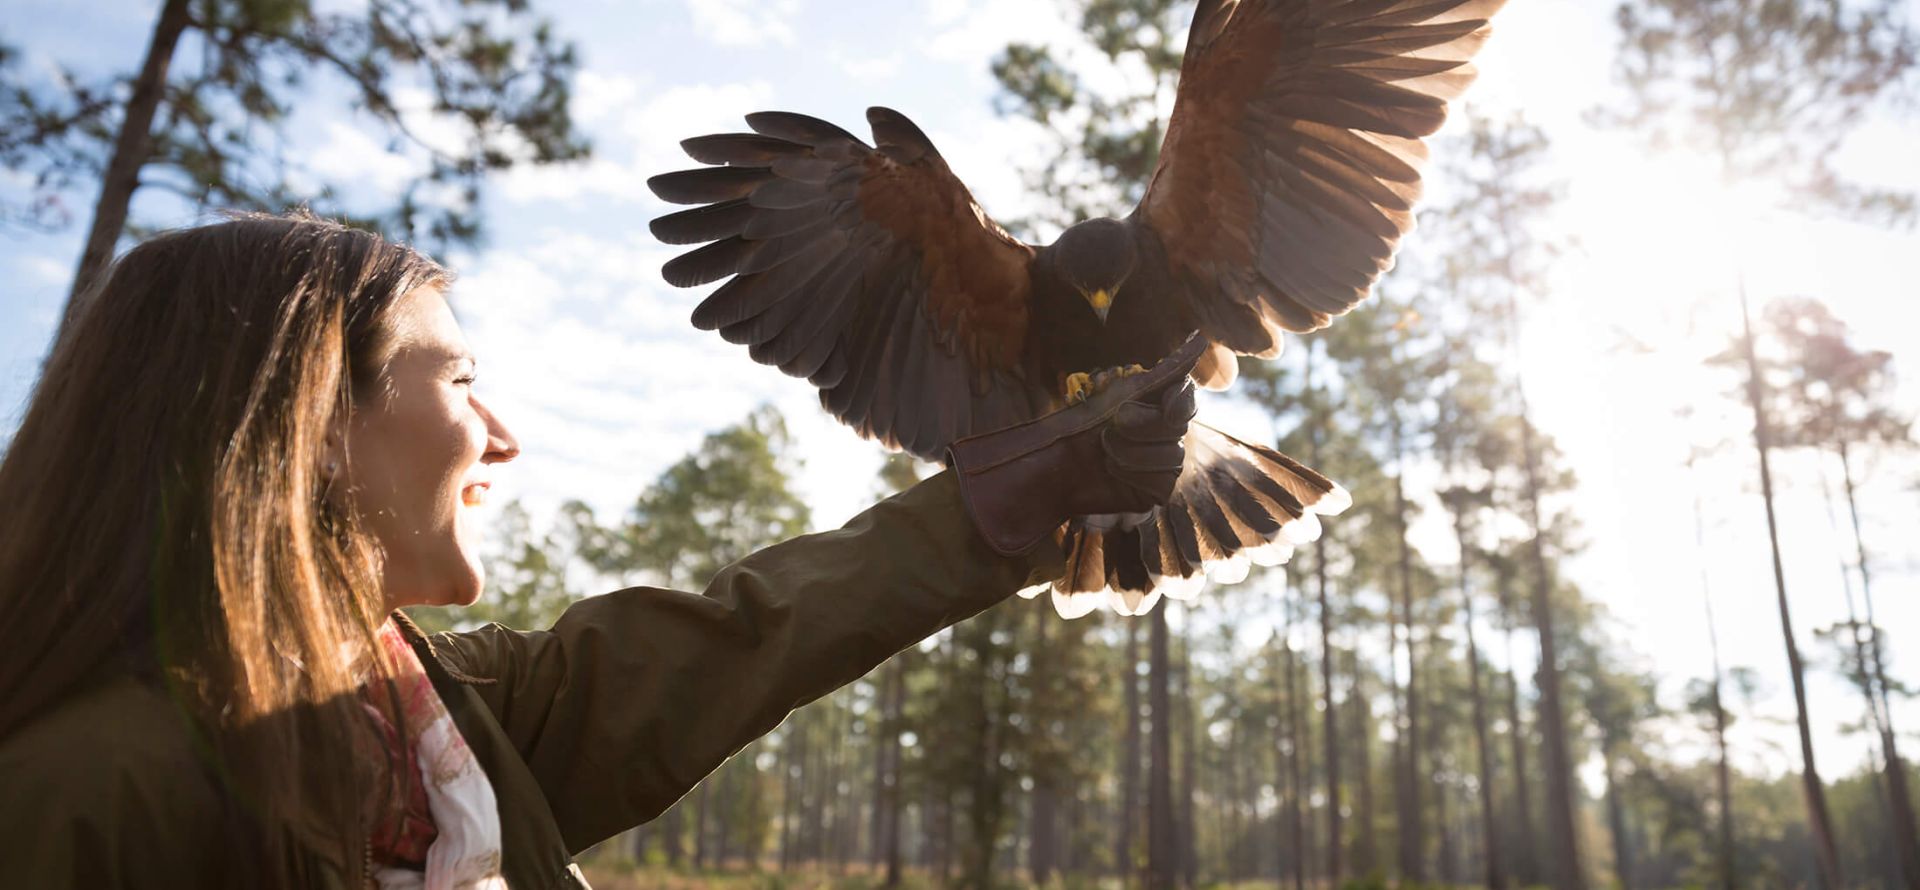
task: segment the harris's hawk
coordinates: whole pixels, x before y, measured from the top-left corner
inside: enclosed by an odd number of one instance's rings
[[[1156,170],[1140,205],[1125,219],[1085,219],[1042,248],[1016,240],[986,215],[922,131],[895,110],[869,109],[874,146],[818,118],[777,111],[748,115],[749,133],[701,136],[681,143],[693,159],[712,166],[655,176],[648,184],[663,201],[700,206],[653,220],[652,232],[667,244],[707,244],[668,261],[662,272],[671,285],[690,287],[727,279],[694,310],[693,323],[748,348],[751,357],[819,386],[824,408],[866,436],[936,462],[955,438],[1005,427],[1058,408],[1098,370],[1157,362],[1196,332],[1213,344],[1193,374],[1200,385],[1223,390],[1236,376],[1236,353],[1269,358],[1280,351],[1284,331],[1314,332],[1363,300],[1411,226],[1428,137],[1474,74],[1470,62],[1503,0],[1201,0],[1191,26],[1176,99]],[[1077,519],[1059,532],[1069,571],[1052,585],[1055,607],[1071,618],[1109,601],[1121,614],[1144,614],[1162,594],[1190,597],[1206,579],[1238,581],[1251,563],[1274,565],[1320,533],[1318,516],[1344,510],[1351,498],[1327,478],[1278,452],[1195,423],[1186,437],[1187,463],[1169,504],[1148,514]]]

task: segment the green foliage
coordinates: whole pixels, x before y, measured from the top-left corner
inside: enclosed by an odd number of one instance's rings
[[[1161,111],[1170,105],[1176,85],[1192,3],[1185,0],[1067,0],[1078,15],[1087,40],[1121,76],[1124,88],[1104,95],[1084,89],[1082,79],[1058,59],[1068,48],[1012,43],[993,61],[991,70],[1002,90],[993,103],[998,113],[1026,118],[1049,128],[1055,137],[1055,150],[1041,167],[1025,170],[1028,186],[1049,199],[1038,220],[1021,221],[1027,229],[1038,221],[1062,228],[1088,216],[1123,216],[1141,199],[1156,164],[1165,126]]]
[[[486,175],[522,163],[539,164],[583,158],[589,150],[570,117],[570,81],[578,63],[573,49],[521,0],[387,0],[347,11],[303,0],[188,0],[187,26],[160,94],[149,151],[139,160],[139,186],[171,193],[196,206],[280,211],[301,203],[408,240],[437,245],[472,242],[480,235],[481,185]],[[0,166],[32,176],[34,187],[25,204],[0,206],[0,220],[54,229],[74,221],[68,197],[98,184],[112,156],[135,71],[91,78],[58,61],[52,77],[41,76],[15,53],[0,53]],[[338,94],[385,133],[390,148],[424,158],[425,172],[389,205],[356,216],[344,182],[321,182],[289,152],[301,104]],[[427,94],[425,108],[403,104],[410,90]]]
[[[639,499],[621,525],[603,529],[585,556],[601,571],[617,577],[647,577],[669,586],[698,588],[721,568],[757,550],[805,532],[811,521],[809,508],[790,487],[791,472],[796,469],[784,421],[774,408],[762,407],[739,424],[708,435],[698,449],[664,471]]]

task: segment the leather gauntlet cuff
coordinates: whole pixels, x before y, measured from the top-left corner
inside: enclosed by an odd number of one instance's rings
[[[1180,385],[1208,344],[1197,336],[1146,372],[1117,379],[1085,401],[1005,429],[959,439],[948,447],[949,462],[957,475],[964,505],[989,547],[1008,557],[1025,553],[1075,515],[1140,509],[1136,485],[1114,477],[1103,432],[1131,401],[1157,398],[1160,390]],[[1191,415],[1191,394],[1171,436],[1176,443]]]
[[[1045,423],[1069,412],[1061,412],[1016,427],[956,441],[949,447],[949,460],[956,473],[964,506],[990,548],[1004,556],[1025,554],[1065,522],[1070,516],[1064,509],[1079,474],[1061,472],[1061,466],[1099,457],[1098,453],[1078,454],[1092,437],[1074,437],[1069,425]],[[1098,425],[1098,417],[1089,426]]]

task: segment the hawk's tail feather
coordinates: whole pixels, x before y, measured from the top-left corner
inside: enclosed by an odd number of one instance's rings
[[[1243,441],[1204,424],[1194,423],[1185,438],[1187,460],[1169,503],[1146,514],[1082,518],[1066,525],[1059,540],[1067,558],[1065,574],[1053,583],[1020,591],[1031,598],[1050,586],[1055,607],[1064,618],[1081,617],[1104,603],[1123,616],[1145,614],[1164,596],[1183,600],[1195,597],[1209,579],[1224,584],[1245,580],[1252,565],[1273,566],[1287,562],[1296,546],[1316,540],[1321,532],[1319,516],[1338,514],[1352,503],[1347,492],[1319,473],[1273,449]]]

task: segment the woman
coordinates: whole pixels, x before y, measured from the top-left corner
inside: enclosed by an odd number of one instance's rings
[[[519,453],[513,435],[474,392],[474,363],[444,297],[450,274],[410,249],[318,219],[252,216],[162,235],[134,248],[114,266],[53,351],[0,470],[0,880],[10,886],[580,887],[571,855],[659,813],[726,758],[802,704],[858,677],[898,650],[1061,570],[1049,532],[1071,515],[1139,510],[1169,494],[1193,400],[1184,376],[1198,350],[1040,421],[956,443],[955,468],[869,510],[841,529],[776,545],[724,569],[701,595],[637,587],[582,600],[547,631],[485,630],[423,638],[397,610],[412,605],[473,603],[483,588],[472,517],[495,469]]]

